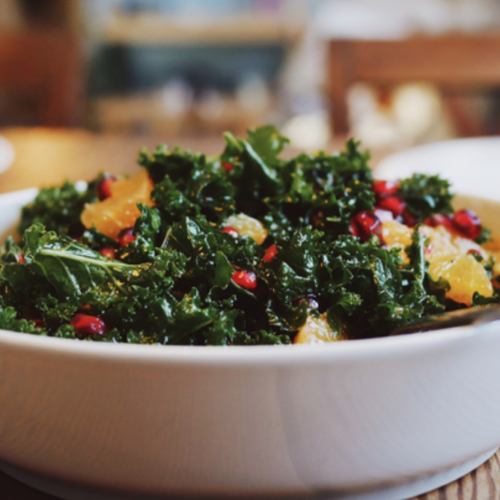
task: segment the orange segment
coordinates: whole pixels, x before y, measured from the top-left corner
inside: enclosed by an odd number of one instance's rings
[[[224,227],[231,227],[237,230],[240,236],[248,236],[254,239],[259,245],[262,244],[269,234],[261,222],[244,214],[237,214],[229,217],[224,224]]]
[[[383,223],[381,235],[384,242],[387,245],[388,249],[396,248],[400,249],[400,254],[406,264],[410,261],[406,254],[405,247],[412,245],[412,238],[413,230],[407,226],[396,221],[392,220]]]
[[[90,228],[94,226],[101,232],[107,236],[117,241],[120,231],[127,228],[133,227],[137,219],[141,213],[137,207],[137,203],[142,203],[152,207],[154,204],[151,199],[151,192],[153,188],[153,184],[145,170],[143,170],[132,177],[119,179],[116,183],[111,186],[111,190],[112,196],[104,201],[87,205],[81,215],[81,221],[86,228]]]
[[[483,266],[471,255],[455,254],[438,256],[431,261],[429,268],[429,273],[436,282],[441,277],[447,280],[450,285],[450,289],[446,296],[457,302],[470,306],[475,291],[486,297],[493,295],[493,288],[490,280]]]
[[[421,233],[430,238],[431,244],[429,247],[430,251],[427,256],[428,260],[432,262],[435,259],[446,255],[459,254],[466,254],[471,250],[472,250],[480,254],[483,258],[487,259],[488,255],[481,247],[472,240],[458,236],[449,232],[445,227],[441,226],[434,228],[425,226],[421,228]]]
[[[309,315],[305,324],[299,331],[295,338],[294,343],[297,344],[319,344],[333,342],[343,340],[341,331],[333,331],[327,320],[326,313],[324,313],[321,317],[317,318]]]

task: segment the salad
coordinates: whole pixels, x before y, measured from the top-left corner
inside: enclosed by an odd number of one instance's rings
[[[23,208],[18,237],[9,237],[0,255],[0,328],[37,335],[96,341],[167,345],[236,345],[318,343],[389,335],[394,329],[425,316],[450,310],[499,302],[497,248],[475,213],[467,209],[453,211],[449,182],[436,176],[415,175],[399,182],[375,181],[368,165],[369,156],[351,139],[343,153],[331,155],[319,152],[282,160],[280,154],[289,141],[270,125],[249,132],[246,140],[225,133],[226,147],[220,156],[212,157],[160,146],[154,151],[141,150],[138,161],[142,171],[131,177],[115,178],[104,173],[81,189],[71,183],[42,189],[34,201]]]

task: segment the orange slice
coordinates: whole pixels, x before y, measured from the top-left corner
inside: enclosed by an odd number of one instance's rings
[[[102,233],[118,242],[119,233],[123,230],[134,226],[137,219],[141,214],[137,207],[137,203],[142,203],[152,207],[154,204],[151,199],[151,192],[153,188],[153,184],[145,170],[129,178],[123,178],[119,180],[111,186],[111,197],[103,201],[96,203],[87,205],[81,215],[81,220],[84,226],[89,229],[94,226]]]
[[[447,293],[447,297],[457,302],[470,306],[472,301],[473,296],[476,291],[486,297],[490,297],[493,293],[493,288],[490,280],[483,266],[471,255],[457,254],[436,256],[431,262],[429,268],[429,272],[433,279],[437,281],[441,277],[447,280],[450,285],[450,289]]]
[[[243,214],[237,214],[229,217],[226,221],[223,226],[233,228],[238,231],[240,236],[248,236],[254,239],[259,245],[263,243],[268,236],[268,232],[260,221]]]
[[[402,257],[404,262],[408,264],[409,259],[404,251],[406,247],[412,244],[412,239],[413,229],[394,220],[383,222],[381,235],[384,242],[389,249],[398,248]]]
[[[321,317],[317,318],[312,316],[308,317],[306,322],[299,331],[295,338],[294,343],[297,344],[321,344],[343,340],[341,331],[333,331],[327,320],[326,313],[324,313]]]

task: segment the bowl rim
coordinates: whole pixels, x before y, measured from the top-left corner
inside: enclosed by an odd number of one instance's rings
[[[82,359],[97,359],[129,362],[188,365],[227,366],[235,367],[254,366],[291,366],[307,364],[320,365],[326,363],[343,361],[347,362],[386,358],[399,358],[419,356],[430,351],[448,349],[451,345],[463,342],[485,332],[491,324],[458,327],[437,331],[337,342],[325,344],[299,345],[215,346],[204,346],[150,345],[86,341],[39,336],[19,332],[0,330],[0,346],[17,348],[23,351]]]
[[[187,365],[247,366],[288,365],[329,362],[343,360],[357,360],[408,355],[413,355],[464,340],[481,332],[489,325],[472,325],[436,331],[344,341],[323,344],[235,346],[190,346],[127,344],[123,343],[86,341],[48,337],[0,329],[0,346],[16,347],[26,351],[68,356],[78,358],[87,358],[144,362],[152,362]],[[38,188],[29,188],[21,190],[0,194],[0,205],[22,202],[24,204],[38,193]]]

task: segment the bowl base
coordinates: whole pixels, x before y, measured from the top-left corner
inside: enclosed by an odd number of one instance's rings
[[[311,497],[293,497],[299,500],[311,500],[315,499],[322,500],[403,500],[417,496],[436,489],[456,480],[474,470],[488,460],[498,449],[494,448],[480,456],[444,471],[407,483],[371,492],[346,494],[339,495],[334,493]],[[158,500],[162,499],[174,500],[174,497],[150,496],[142,494],[120,493],[54,479],[7,464],[0,462],[0,470],[17,480],[33,488],[65,500]]]

